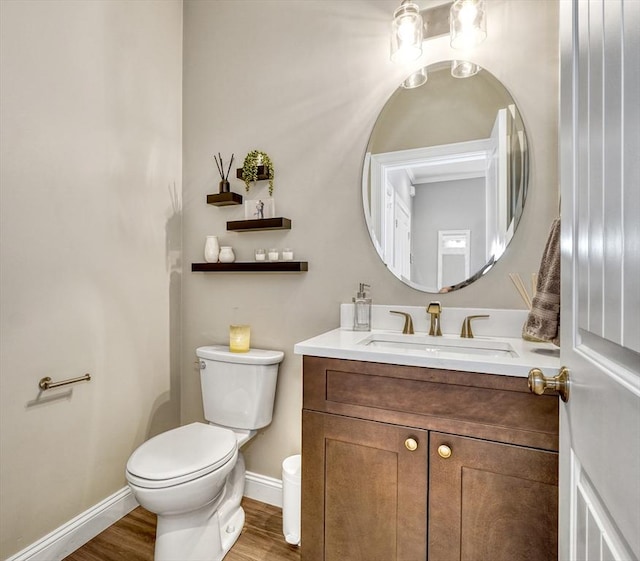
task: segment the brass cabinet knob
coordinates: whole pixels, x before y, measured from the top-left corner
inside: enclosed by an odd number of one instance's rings
[[[537,395],[543,395],[547,389],[557,392],[563,401],[567,402],[569,398],[569,372],[566,367],[562,367],[558,375],[550,378],[546,377],[540,369],[536,368],[530,370],[528,377],[528,386],[530,391]]]
[[[418,447],[418,442],[413,438],[407,438],[404,443],[407,450],[411,451],[415,451]]]
[[[451,448],[447,445],[443,444],[439,446],[437,450],[439,455],[443,458],[446,459],[452,456],[452,452]]]

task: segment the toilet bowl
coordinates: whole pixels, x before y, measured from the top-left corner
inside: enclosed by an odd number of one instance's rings
[[[205,416],[210,423],[197,422],[164,432],[142,444],[129,458],[125,472],[128,483],[137,501],[146,509],[158,515],[154,561],[221,561],[238,537],[244,524],[244,511],[240,505],[244,491],[245,475],[244,459],[238,449],[256,434],[256,430],[271,423],[278,365],[284,354],[278,351],[252,350],[242,356],[229,352],[228,347],[213,346],[199,348],[196,353],[200,360]],[[233,422],[234,426],[218,424],[214,421]]]

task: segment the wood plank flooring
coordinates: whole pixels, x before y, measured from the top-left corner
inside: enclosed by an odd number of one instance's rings
[[[130,513],[63,560],[64,561],[153,561],[156,523],[156,516],[139,506]],[[238,540],[223,561],[300,561],[299,548],[286,543],[282,534],[282,509],[244,497],[242,504],[246,517],[245,526]]]

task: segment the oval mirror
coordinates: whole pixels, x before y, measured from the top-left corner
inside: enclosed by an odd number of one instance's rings
[[[451,60],[426,66],[427,82],[416,88],[399,87],[384,106],[374,126],[365,155],[362,186],[364,210],[371,239],[382,260],[394,275],[411,287],[426,292],[446,292],[466,286],[487,272],[503,253],[514,234],[523,210],[527,192],[528,174],[528,151],[524,124],[515,102],[505,87],[485,69],[468,78],[454,78],[451,73]],[[411,84],[410,77],[402,83]]]

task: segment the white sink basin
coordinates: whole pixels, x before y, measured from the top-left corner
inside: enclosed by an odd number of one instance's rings
[[[433,357],[452,355],[468,355],[499,358],[516,358],[519,356],[508,342],[494,341],[478,338],[468,339],[448,337],[436,337],[424,335],[378,334],[373,334],[363,340],[358,344],[371,348],[382,350],[398,351],[406,350]]]

